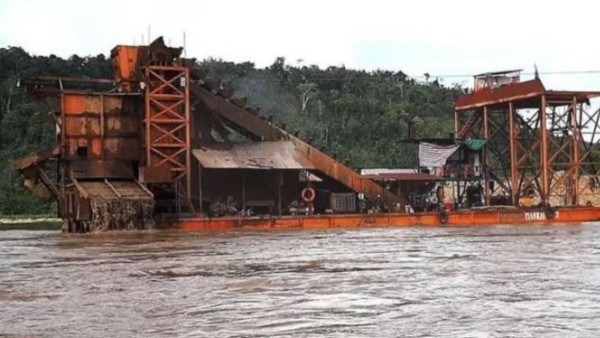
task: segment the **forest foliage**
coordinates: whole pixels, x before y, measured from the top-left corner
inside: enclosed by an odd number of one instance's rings
[[[272,117],[275,122],[290,131],[298,131],[301,137],[348,162],[355,168],[391,167],[415,167],[416,159],[414,145],[403,140],[419,137],[447,137],[453,130],[453,107],[455,96],[464,90],[458,86],[446,86],[434,79],[415,80],[400,71],[366,71],[334,66],[324,69],[313,65],[291,64],[278,57],[269,67],[260,68],[250,62],[236,63],[213,58],[197,62],[209,76],[222,82],[223,86],[234,90],[236,96],[246,98],[249,105],[260,108],[261,114]],[[110,58],[103,55],[84,57],[74,55],[66,59],[55,56],[35,56],[18,47],[0,48],[0,215],[52,212],[56,208],[52,203],[41,201],[26,193],[18,174],[11,168],[14,159],[52,146],[55,140],[55,131],[50,112],[59,109],[52,99],[34,99],[27,96],[25,88],[19,86],[19,79],[41,75],[104,78],[112,78],[112,64]]]

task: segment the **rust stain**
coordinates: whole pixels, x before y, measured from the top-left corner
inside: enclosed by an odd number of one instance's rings
[[[314,165],[307,160],[302,154],[298,152],[293,143],[289,141],[275,141],[271,142],[263,142],[244,144],[237,144],[227,148],[207,147],[193,150],[194,155],[205,168],[220,169],[301,169],[310,170],[315,169]]]

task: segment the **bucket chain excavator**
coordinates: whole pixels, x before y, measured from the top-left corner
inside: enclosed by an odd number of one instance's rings
[[[59,101],[60,111],[54,114],[57,128],[56,147],[15,161],[15,168],[25,179],[26,186],[39,196],[57,200],[66,231],[79,232],[126,228],[146,228],[152,226],[154,217],[204,215],[208,208],[206,203],[213,204],[218,200],[201,186],[215,184],[213,177],[203,179],[204,175],[231,175],[231,171],[218,171],[205,168],[193,159],[194,147],[236,147],[226,136],[233,132],[242,135],[253,144],[291,142],[294,148],[292,156],[304,158],[299,163],[311,163],[292,167],[278,153],[258,154],[263,157],[279,157],[284,167],[275,174],[278,183],[272,189],[270,180],[242,166],[234,176],[254,175],[267,182],[265,191],[277,191],[279,211],[285,198],[298,195],[302,187],[293,177],[293,170],[305,169],[320,178],[329,180],[333,190],[363,195],[365,199],[399,207],[402,202],[398,196],[371,180],[364,178],[346,165],[259,115],[257,110],[245,106],[245,101],[234,97],[232,92],[223,89],[219,82],[204,76],[194,60],[181,58],[182,48],[167,47],[161,37],[147,46],[117,46],[111,52],[114,68],[114,79],[91,79],[36,77],[22,80],[31,94],[54,97]],[[244,205],[273,205],[260,199],[261,191],[253,191],[258,197],[246,203],[247,190],[243,188],[241,194]],[[55,160],[58,175],[48,175],[44,168],[50,160]],[[234,180],[226,178],[214,190],[218,191]],[[289,188],[282,183],[286,181],[291,182]]]

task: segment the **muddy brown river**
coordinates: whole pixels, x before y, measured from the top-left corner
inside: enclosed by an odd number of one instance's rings
[[[235,231],[222,233],[182,232],[125,232],[89,235],[68,235],[53,231],[33,231],[13,230],[0,232],[0,337],[404,337],[597,337],[600,330],[600,224],[559,226],[426,228],[311,230],[260,232]]]

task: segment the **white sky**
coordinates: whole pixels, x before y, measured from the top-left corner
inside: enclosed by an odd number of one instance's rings
[[[140,43],[150,24],[152,38],[162,35],[173,45],[182,45],[184,30],[187,35],[187,56],[201,59],[210,56],[233,61],[253,61],[259,66],[270,65],[277,56],[283,56],[292,64],[303,58],[303,64],[344,65],[351,68],[401,70],[410,75],[472,74],[488,71],[519,68],[531,73],[535,62],[541,72],[593,70],[600,70],[600,44],[597,39],[600,2],[575,0],[565,1],[472,1],[463,0],[437,1],[416,0],[412,1],[345,1],[223,0],[201,1],[50,0],[0,0],[0,47],[19,46],[34,54],[55,54],[60,56],[108,54],[114,45]],[[600,89],[600,73],[583,75],[541,75],[548,89]],[[470,78],[446,78],[443,83],[461,82],[471,86]]]

